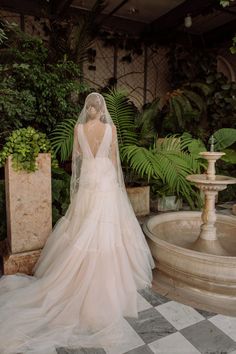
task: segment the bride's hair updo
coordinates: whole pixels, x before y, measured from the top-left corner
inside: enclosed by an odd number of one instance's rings
[[[105,112],[105,103],[103,97],[96,93],[92,93],[87,96],[85,104],[87,120],[91,119],[90,118],[89,115],[87,111],[90,108],[88,107],[92,107],[97,111],[95,112],[101,113],[101,117],[100,118],[101,122],[105,122],[105,116],[104,118]]]

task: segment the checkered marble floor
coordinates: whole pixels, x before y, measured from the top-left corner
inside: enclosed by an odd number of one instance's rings
[[[230,317],[195,309],[177,302],[168,299],[158,294],[151,289],[146,289],[139,292],[139,315],[138,319],[127,318],[127,332],[129,335],[129,342],[122,346],[115,346],[103,349],[99,348],[72,350],[68,350],[61,348],[57,350],[58,354],[154,354],[236,354],[236,317]]]

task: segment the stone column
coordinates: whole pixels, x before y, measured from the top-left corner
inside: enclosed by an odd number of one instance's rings
[[[52,229],[52,219],[51,206],[52,202],[51,195],[51,156],[47,153],[41,153],[37,158],[36,162],[38,166],[38,170],[29,173],[25,171],[14,171],[11,165],[11,157],[9,157],[5,166],[6,211],[7,213],[7,234],[6,249],[3,258],[3,268],[4,274],[12,274],[19,272],[30,274],[34,265],[39,257],[41,248],[44,246],[46,240]]]

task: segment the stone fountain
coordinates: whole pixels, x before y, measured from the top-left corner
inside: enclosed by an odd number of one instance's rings
[[[236,312],[236,217],[215,213],[215,200],[218,192],[226,189],[228,184],[236,184],[236,178],[215,174],[215,162],[225,154],[221,152],[213,152],[213,142],[210,151],[199,154],[209,162],[206,174],[192,175],[187,176],[188,180],[194,183],[204,193],[205,199],[204,207],[202,212],[187,211],[167,213],[154,216],[148,219],[143,226],[151,250],[157,266],[154,276],[154,287],[158,292],[171,298],[190,305],[210,311],[235,316]]]

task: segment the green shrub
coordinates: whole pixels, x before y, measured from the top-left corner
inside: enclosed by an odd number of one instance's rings
[[[39,153],[51,153],[52,165],[53,166],[57,167],[57,161],[53,152],[50,141],[45,134],[38,131],[31,127],[27,127],[13,131],[11,135],[6,139],[6,142],[3,148],[0,152],[0,167],[4,166],[5,163],[8,156],[12,155],[12,165],[15,170],[24,170],[28,172],[35,171],[37,168],[36,163],[36,159]]]
[[[66,55],[63,60],[51,63],[49,52],[41,39],[30,36],[22,32],[15,26],[4,27],[7,38],[0,46],[0,117],[1,123],[0,142],[0,146],[4,144],[5,137],[9,135],[12,130],[28,126],[29,125],[46,133],[50,133],[57,123],[65,119],[70,118],[77,117],[80,107],[78,103],[79,95],[88,89],[80,80],[81,76],[79,66],[75,63],[68,60]]]

